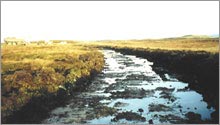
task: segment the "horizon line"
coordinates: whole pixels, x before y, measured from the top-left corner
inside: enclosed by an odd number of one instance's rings
[[[28,39],[20,37],[14,37],[16,36],[10,37],[4,37],[1,41],[2,44],[6,38],[10,38],[21,39],[27,42],[27,41],[31,42],[29,41],[43,41],[58,40],[62,40],[66,41],[64,40],[69,41],[67,40],[76,41],[105,41],[110,40],[108,41],[121,40],[149,40],[153,39],[151,40],[162,39],[177,38],[179,38],[187,36],[192,36],[197,37],[201,36],[201,37],[203,36],[204,38],[204,36],[212,38],[219,38],[219,34],[215,33],[217,34],[206,35],[208,34],[189,34],[178,36],[162,37],[151,37],[141,38],[137,38],[121,39],[114,39],[110,38],[109,40],[109,38],[105,39],[89,39],[91,40],[85,39],[46,39],[48,38],[40,39]]]

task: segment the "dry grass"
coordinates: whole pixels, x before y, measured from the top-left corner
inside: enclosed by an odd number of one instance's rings
[[[214,53],[218,53],[219,51],[219,40],[217,39],[212,38],[202,39],[193,39],[187,38],[189,39],[185,39],[181,38],[183,39],[168,39],[150,40],[139,40],[115,41],[104,41],[94,42],[90,42],[84,43],[88,45],[99,46],[108,46],[120,48],[125,48],[123,47],[130,48],[138,48],[155,50],[157,49],[166,50],[170,50],[189,51],[204,51]]]
[[[93,42],[71,43],[63,45],[30,45],[24,46],[20,45],[16,46],[2,45],[1,47],[2,51],[1,56],[2,60],[1,63],[2,67],[1,72],[2,79],[1,80],[2,85],[1,90],[1,97],[2,107],[1,105],[2,116],[8,116],[13,111],[18,110],[29,101],[32,97],[41,96],[48,93],[56,93],[60,85],[64,85],[66,83],[74,84],[77,79],[82,77],[89,76],[92,71],[101,71],[104,64],[103,55],[95,49],[82,46],[82,45],[91,46],[113,47],[120,48],[145,49],[155,51],[159,49],[162,50],[196,51],[204,51],[214,53],[219,53],[219,39],[212,39],[172,39],[150,40],[140,40],[118,41],[105,41]]]
[[[59,45],[47,45],[43,46],[33,45],[29,45],[25,46],[21,45],[13,46],[9,45],[5,45],[1,46],[2,51],[1,56],[2,60],[1,63],[2,67],[1,72],[2,79],[1,80],[2,86],[1,91],[2,107],[1,105],[2,116],[8,116],[13,111],[19,110],[23,106],[33,97],[41,96],[46,95],[49,93],[56,93],[60,85],[69,84],[74,84],[78,78],[90,76],[93,71],[98,72],[102,70],[104,63],[103,55],[95,49],[92,49],[77,45],[75,42],[71,44]]]

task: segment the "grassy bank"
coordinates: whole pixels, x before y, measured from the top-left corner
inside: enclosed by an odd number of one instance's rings
[[[103,47],[108,46],[116,48],[124,48],[141,49],[145,49],[153,51],[161,50],[165,50],[173,51],[177,50],[178,51],[195,51],[193,52],[203,51],[213,53],[218,53],[219,51],[219,39],[217,38],[171,38],[169,39],[156,39],[138,40],[108,40],[104,41],[88,42],[84,44],[88,45],[101,46]]]
[[[179,38],[175,39],[148,40],[111,41],[101,41],[93,43],[84,43],[90,45],[107,48],[113,49],[117,51],[121,52],[125,54],[130,54],[145,58],[155,63],[153,67],[155,71],[159,74],[163,74],[167,70],[172,73],[176,74],[177,78],[188,83],[190,88],[195,90],[202,94],[205,100],[208,102],[209,106],[213,106],[216,110],[212,115],[214,123],[218,123],[219,113],[219,39],[209,38],[196,39],[194,38]]]
[[[2,123],[6,122],[6,118],[12,115],[16,112],[22,109],[29,109],[24,107],[28,105],[34,104],[37,106],[44,104],[53,107],[52,105],[57,105],[49,103],[56,97],[62,97],[66,95],[71,94],[71,89],[74,89],[75,84],[83,84],[90,76],[95,74],[101,71],[104,63],[103,55],[95,49],[79,46],[75,43],[70,43],[63,45],[29,45],[25,46],[19,45],[16,46],[4,45],[1,46],[2,51],[1,58],[2,58],[1,65],[1,95],[1,109]],[[38,112],[41,112],[40,109],[34,109]],[[30,113],[31,111],[26,111]],[[47,102],[40,102],[45,101]]]

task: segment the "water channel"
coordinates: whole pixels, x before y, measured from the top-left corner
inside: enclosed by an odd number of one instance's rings
[[[211,118],[210,114],[216,110],[212,107],[208,107],[207,103],[203,100],[203,96],[188,87],[188,83],[181,82],[169,73],[162,74],[167,80],[162,79],[152,68],[154,62],[149,62],[148,60],[131,55],[126,55],[110,50],[102,50],[105,58],[105,65],[103,71],[97,75],[87,89],[83,92],[76,93],[66,106],[57,108],[50,112],[50,117],[42,121],[42,123],[75,123],[98,124],[108,124],[127,123],[139,124],[152,123],[156,124],[161,123],[187,123],[191,118],[189,117],[194,117],[201,120],[208,120]]]

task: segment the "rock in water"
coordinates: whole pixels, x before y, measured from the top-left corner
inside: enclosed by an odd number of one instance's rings
[[[153,120],[151,118],[149,121],[149,124],[153,124]]]

